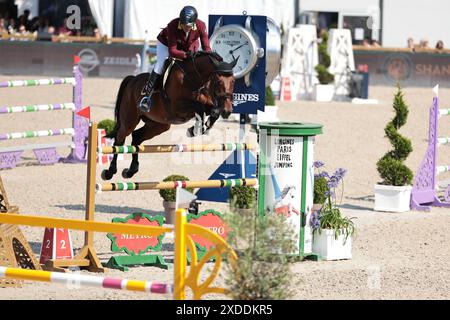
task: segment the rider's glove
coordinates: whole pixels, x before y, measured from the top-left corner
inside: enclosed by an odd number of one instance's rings
[[[189,51],[187,51],[186,54],[186,59],[193,59],[195,54],[195,52]]]

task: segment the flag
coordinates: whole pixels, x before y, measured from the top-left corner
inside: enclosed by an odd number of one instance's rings
[[[77,115],[88,119],[89,121],[90,119],[90,107],[86,107],[84,108],[75,114]]]

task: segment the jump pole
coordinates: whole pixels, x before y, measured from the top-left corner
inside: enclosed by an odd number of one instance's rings
[[[225,188],[243,186],[257,186],[258,182],[257,178],[252,178],[248,179],[236,179],[216,180],[194,181],[178,181],[156,182],[131,182],[127,183],[125,182],[111,183],[97,184],[96,187],[97,192],[114,191],[128,191],[151,190],[186,188]]]
[[[184,152],[197,152],[220,151],[249,150],[256,150],[256,147],[254,145],[246,143],[225,143],[221,144],[182,144],[164,145],[160,145],[118,146],[99,147],[97,150],[98,153],[105,154],[124,154],[147,153],[161,153]]]
[[[9,133],[0,133],[0,140],[20,139],[27,138],[48,136],[67,135],[72,135],[72,143],[66,145],[71,147],[71,151],[67,157],[61,157],[56,151],[57,145],[36,145],[36,148],[30,148],[26,146],[14,148],[1,148],[0,153],[2,157],[0,167],[5,168],[14,168],[19,161],[21,155],[24,150],[33,149],[37,159],[42,164],[52,164],[59,161],[71,163],[84,162],[86,148],[85,145],[88,132],[88,127],[86,119],[75,114],[83,108],[82,101],[82,87],[83,77],[81,72],[77,63],[74,64],[72,78],[58,78],[31,80],[5,81],[0,83],[0,88],[45,86],[64,85],[73,85],[72,102],[64,103],[36,105],[14,106],[0,106],[0,114],[21,113],[62,110],[72,110],[72,128],[50,130],[32,131]]]
[[[198,299],[208,293],[219,293],[226,294],[228,290],[218,287],[211,287],[202,282],[199,286],[197,282],[200,277],[201,268],[192,260],[188,276],[186,276],[186,256],[187,248],[191,248],[186,241],[186,236],[196,234],[216,243],[216,249],[219,254],[229,253],[228,257],[233,264],[237,261],[237,255],[224,239],[207,229],[198,225],[188,224],[186,217],[186,210],[178,209],[174,228],[154,226],[135,225],[104,222],[89,221],[54,218],[43,216],[20,215],[5,213],[0,215],[0,223],[52,228],[59,228],[97,232],[158,236],[163,233],[177,231],[175,238],[174,275],[173,290],[173,298],[177,300],[185,300],[185,289],[187,285],[193,290],[193,299]],[[169,293],[171,286],[160,284],[153,286],[149,282],[133,281],[96,277],[73,275],[60,275],[50,272],[0,267],[0,276],[29,280],[55,282],[79,281],[81,285],[90,285],[99,287],[159,293]],[[164,287],[166,292],[156,292],[163,289]],[[218,275],[214,271],[211,275]]]
[[[136,280],[129,280],[116,278],[102,277],[79,274],[69,274],[65,273],[34,270],[14,268],[4,267],[0,266],[0,277],[24,280],[45,282],[65,284],[67,285],[76,283],[78,285],[85,287],[95,287],[100,288],[122,290],[163,294],[169,294],[173,293],[173,286],[170,285]]]

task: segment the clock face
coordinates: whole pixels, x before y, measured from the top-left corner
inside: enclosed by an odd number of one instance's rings
[[[239,26],[228,25],[220,28],[213,34],[210,40],[213,51],[217,52],[226,62],[230,62],[239,57],[239,59],[233,70],[235,78],[241,78],[250,72],[256,64],[257,57],[256,56],[256,42],[248,31]]]

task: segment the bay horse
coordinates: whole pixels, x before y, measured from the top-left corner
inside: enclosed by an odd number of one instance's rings
[[[196,119],[195,126],[188,129],[187,135],[190,137],[208,132],[220,115],[225,118],[233,111],[233,94],[235,79],[233,75],[233,68],[237,62],[238,58],[229,63],[224,62],[218,54],[198,51],[189,59],[182,61],[174,60],[165,84],[160,79],[151,98],[151,108],[149,112],[142,112],[136,107],[141,97],[141,92],[149,76],[149,73],[143,73],[136,76],[128,76],[122,81],[117,97],[115,108],[115,116],[116,124],[114,130],[107,137],[114,138],[114,146],[122,146],[127,136],[132,134],[132,145],[136,146],[169,130],[172,125],[183,124],[194,118]],[[139,171],[138,153],[132,155],[132,161],[129,168],[122,171],[122,178],[131,178]],[[101,175],[103,180],[110,180],[117,172],[117,154],[115,154],[108,169],[103,171]],[[135,128],[142,119],[144,126],[135,131]],[[210,116],[204,123],[204,115]]]

